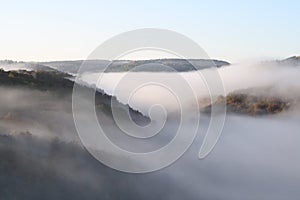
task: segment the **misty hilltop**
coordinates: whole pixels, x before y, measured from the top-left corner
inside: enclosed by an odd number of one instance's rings
[[[20,62],[9,60],[0,60],[0,68],[8,71],[13,70],[20,70],[35,71],[39,70],[50,71],[59,71],[72,74],[76,74],[81,66],[83,66],[82,71],[95,72],[125,72],[129,71],[144,72],[185,72],[199,70],[214,67],[218,68],[230,65],[231,63],[226,61],[214,59],[185,59],[166,58],[162,59],[138,60],[73,60],[59,61],[37,62],[26,62],[20,61]],[[274,60],[263,62],[272,64],[294,66],[300,66],[300,56],[293,56],[285,59],[279,60]]]
[[[295,103],[293,100],[280,98],[281,97],[271,96],[250,94],[246,91],[239,91],[231,93],[225,96],[219,96],[216,102],[212,103],[211,105],[207,106],[203,109],[204,112],[209,113],[211,112],[212,106],[220,104],[225,102],[227,112],[230,113],[240,114],[252,116],[261,116],[266,115],[277,114],[287,110]]]
[[[50,71],[54,71],[56,70],[51,67],[47,66],[40,63],[34,62],[24,62],[22,61],[18,62],[10,60],[1,60],[0,63],[0,68],[7,71],[16,70],[36,71],[39,70]]]
[[[165,71],[176,71],[180,72],[191,71],[213,67],[220,67],[229,65],[230,63],[225,61],[210,59],[156,59],[152,60],[116,60],[112,61],[106,60],[88,60],[66,61],[35,62],[17,62],[9,60],[0,61],[0,68],[11,70],[17,69],[32,70],[56,70],[71,73],[77,73],[77,72],[82,64],[84,67],[83,71],[96,71],[115,72],[138,71],[160,72]]]
[[[195,148],[190,149],[185,158],[179,159],[177,163],[154,174],[149,174],[145,176],[138,176],[117,172],[97,162],[82,145],[74,123],[72,105],[72,93],[77,70],[82,61],[75,61],[40,63],[30,63],[7,61],[1,63],[4,69],[0,70],[0,144],[0,151],[1,157],[0,168],[3,174],[0,184],[4,192],[0,195],[5,199],[152,199],[200,199],[207,189],[195,188],[196,193],[191,193],[189,189],[195,187],[193,183],[187,186],[183,184],[175,185],[166,189],[166,184],[187,182],[194,179],[203,180],[203,186],[208,180],[194,176],[201,173],[209,177],[215,177],[218,171],[224,174],[224,184],[228,184],[228,180],[233,180],[228,191],[231,195],[236,192],[235,188],[241,185],[237,180],[244,180],[244,172],[251,173],[251,177],[257,177],[252,186],[261,189],[258,184],[271,177],[270,183],[281,184],[275,181],[282,177],[274,177],[270,171],[278,164],[272,159],[261,166],[267,155],[261,156],[261,152],[275,153],[277,158],[284,158],[285,151],[278,147],[283,141],[293,142],[288,146],[292,152],[299,147],[299,112],[295,113],[296,119],[285,118],[284,112],[293,110],[292,107],[299,105],[299,67],[282,67],[278,65],[270,67],[259,66],[246,68],[232,65],[216,68],[223,77],[224,85],[233,91],[221,97],[213,104],[226,103],[228,114],[223,136],[229,143],[219,143],[212,156],[205,160],[206,164],[200,166],[195,156],[199,151],[200,141],[196,139]],[[85,84],[81,86],[83,99],[90,91],[95,93],[95,108],[96,114],[111,141],[129,148],[142,147],[146,150],[163,146],[163,142],[170,143],[172,134],[178,125],[175,117],[169,118],[162,132],[153,138],[153,146],[147,146],[145,139],[140,143],[128,143],[130,136],[122,135],[112,116],[111,101],[115,100],[120,110],[129,110],[132,120],[139,125],[149,124],[150,119],[132,106],[118,101],[118,94],[108,92],[97,85]],[[176,73],[152,73],[143,72],[134,74],[133,79],[155,76],[163,74],[165,79],[171,79]],[[201,87],[205,87],[193,75],[199,72],[184,73],[191,82],[191,88],[202,92]],[[151,61],[130,61],[130,66],[127,62],[115,64],[115,69],[124,71],[134,67],[139,62],[146,64]],[[199,130],[206,130],[207,120],[211,111],[211,104],[202,115],[204,123],[200,124]],[[110,61],[89,61],[88,69],[97,71],[98,67],[94,62],[100,66]],[[157,89],[151,92],[142,94],[142,100],[151,100],[151,96],[161,96]],[[104,73],[110,82],[121,73]],[[292,175],[296,172],[285,168],[279,168],[285,171],[275,174],[282,175],[287,172],[291,172],[291,177],[298,178]],[[270,137],[274,141],[279,138],[277,143],[270,147]],[[283,166],[294,166],[297,170],[299,166],[293,162]],[[290,140],[291,133],[298,137],[298,140]],[[258,168],[252,168],[255,162],[259,163]],[[170,98],[161,99],[170,104]],[[169,60],[170,64],[182,61]],[[109,156],[115,158],[113,154],[102,152]],[[214,156],[218,156],[219,162],[214,161]],[[287,185],[285,190],[289,191],[291,187]],[[251,141],[256,142],[255,149]],[[150,183],[152,187],[143,187]],[[244,185],[245,191],[250,187]],[[87,133],[91,130],[87,125]],[[196,161],[187,162],[191,158]],[[177,177],[177,173],[185,176]],[[254,192],[250,189],[249,196]],[[251,157],[253,151],[258,151]],[[215,185],[219,186],[219,179]],[[176,87],[181,85],[176,82]],[[283,163],[280,159],[277,163]],[[223,199],[235,199],[231,197]],[[235,155],[230,158],[229,154]],[[284,114],[272,116],[280,113]]]
[[[32,71],[21,70],[15,71],[5,71],[0,69],[0,90],[7,91],[2,93],[5,100],[1,101],[7,107],[0,112],[0,122],[13,118],[17,118],[34,121],[39,121],[42,117],[42,113],[46,112],[50,105],[54,108],[56,104],[60,104],[57,102],[63,102],[64,107],[68,107],[68,112],[71,112],[72,95],[74,83],[71,79],[70,75],[65,73],[51,70],[49,71],[42,70]],[[111,101],[117,102],[118,108],[120,111],[129,109],[132,118],[134,119],[138,118],[143,121],[149,120],[139,112],[126,105],[119,102],[115,97],[108,95],[99,89],[95,90],[94,88],[82,85],[78,85],[83,94],[91,92],[95,93],[95,101],[96,111],[103,113],[110,117],[111,115]],[[38,106],[33,109],[31,107],[19,110],[15,108],[13,109],[8,109],[14,105],[7,105],[14,102],[12,101],[8,101],[4,96],[12,97],[16,96],[17,93],[17,99],[21,94],[21,98],[24,102],[27,97],[32,99],[27,102],[36,102]],[[44,124],[43,120],[41,120],[40,124]],[[36,112],[38,113],[36,115],[32,114]],[[29,112],[33,115],[28,115]]]
[[[110,66],[106,72],[124,72],[128,71],[147,72],[166,72],[174,70],[180,72],[195,71],[194,65],[201,69],[206,69],[216,65],[219,70],[225,70],[230,68],[222,66],[229,66],[229,62],[217,60],[192,59],[188,60],[178,59],[157,59],[155,60],[118,60],[114,61],[102,60],[57,61],[45,62],[17,62],[9,60],[0,61],[0,68],[5,69],[0,71],[0,85],[6,86],[23,87],[45,91],[53,91],[57,94],[71,94],[74,83],[74,78],[78,70],[83,63],[84,67],[83,71],[90,72],[98,72],[104,69],[108,65]],[[288,98],[278,94],[271,96],[264,95],[269,92],[269,89],[258,87],[254,87],[250,89],[238,90],[232,92],[226,96],[220,96],[217,102],[213,102],[214,104],[220,102],[226,102],[228,112],[250,115],[258,115],[275,114],[287,110],[297,102],[299,98],[296,100],[292,98]],[[111,98],[117,99],[118,97],[113,94],[107,94],[103,89],[97,88],[97,95],[99,100],[98,107],[105,110],[109,108]],[[276,66],[286,65],[289,66],[300,66],[300,56],[294,56],[283,60],[276,61],[272,61],[268,64],[272,63]],[[85,85],[86,89],[95,89],[93,85]],[[206,112],[210,110],[211,105],[206,106]],[[123,105],[128,107],[133,110],[129,105]],[[163,67],[168,65],[170,68]],[[228,73],[230,76],[234,73]]]
[[[279,60],[274,61],[275,63],[279,65],[292,66],[300,66],[300,56],[292,56],[285,59]]]

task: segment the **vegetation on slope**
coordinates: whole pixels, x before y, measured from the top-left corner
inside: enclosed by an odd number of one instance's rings
[[[13,86],[25,88],[35,89],[43,91],[50,91],[54,92],[54,95],[58,95],[69,96],[69,100],[71,103],[71,94],[73,90],[74,82],[67,78],[72,77],[66,73],[55,71],[47,71],[43,70],[33,71],[27,71],[23,70],[15,71],[5,71],[0,69],[0,86]],[[128,105],[124,105],[119,102],[115,97],[110,96],[99,90],[95,91],[95,100],[96,108],[99,108],[107,114],[111,114],[111,101],[117,101],[120,106],[120,108],[125,109],[129,109],[131,114],[146,118],[141,113],[135,110],[131,109]],[[82,92],[87,91],[94,90],[93,88],[89,88],[84,86],[79,86],[83,89]]]
[[[242,114],[254,116],[276,114],[287,110],[295,103],[292,100],[273,96],[262,95],[247,93],[243,91],[239,91],[237,92],[229,93],[226,97],[220,96],[216,102],[215,101],[213,105],[218,104],[225,101],[226,107],[227,112],[232,113]],[[205,107],[204,112],[210,112],[212,105]]]
[[[166,193],[166,183],[170,181],[168,177],[162,178],[158,175],[149,175],[139,176],[118,172],[105,166],[93,158],[83,147],[71,142],[66,142],[62,141],[57,138],[51,139],[40,138],[35,136],[28,132],[23,132],[13,135],[9,135],[0,130],[0,167],[1,177],[0,175],[1,200],[20,200],[38,199],[49,200],[57,199],[72,200],[79,200],[86,199],[90,200],[107,199],[120,199],[124,200],[141,199],[161,199],[170,193],[183,198],[189,196],[176,187],[168,188]],[[145,187],[150,181],[155,181],[152,187]]]
[[[0,85],[5,86],[15,86],[28,87],[32,89],[37,89],[45,91],[46,90],[70,89],[73,87],[73,82],[65,78],[69,77],[69,75],[61,72],[53,71],[41,71],[43,70],[35,71],[27,71],[23,70],[15,71],[5,71],[1,69],[0,70]]]
[[[71,61],[57,61],[38,63],[44,66],[50,66],[60,71],[72,73],[77,73],[81,65],[84,64],[84,71],[95,71],[116,72],[137,71],[160,72],[170,71],[170,68],[174,70],[171,71],[176,71],[180,72],[191,71],[207,68],[215,66],[216,67],[220,67],[225,66],[231,64],[225,61],[209,59],[154,59],[152,60],[116,60],[112,61],[106,60],[89,60],[83,61],[85,60]],[[169,67],[168,70],[165,66]]]

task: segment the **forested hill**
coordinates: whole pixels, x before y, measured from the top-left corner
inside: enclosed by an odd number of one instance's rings
[[[17,62],[9,60],[0,61],[0,68],[3,68],[7,70],[19,69],[28,70],[55,70],[70,73],[77,73],[81,65],[84,64],[83,71],[98,71],[113,72],[138,71],[161,72],[169,71],[173,71],[182,72],[191,71],[213,67],[220,67],[225,66],[230,64],[225,61],[209,59],[154,59],[152,60],[116,60],[112,61],[106,60],[86,60],[64,61],[38,62]]]
[[[31,71],[22,70],[14,71],[5,71],[0,68],[0,87],[23,88],[33,90],[38,90],[44,92],[51,92],[51,94],[57,97],[64,97],[71,105],[72,99],[72,95],[74,83],[73,81],[69,79],[71,76],[65,73],[56,71],[43,71],[45,70]],[[133,119],[136,118],[141,117],[141,120],[148,121],[148,118],[144,116],[138,111],[132,109],[129,105],[125,105],[121,103],[114,97],[106,94],[100,90],[95,90],[95,105],[97,109],[101,109],[105,114],[111,115],[111,101],[118,102],[120,109],[129,109],[130,113]],[[94,88],[89,87],[81,85],[81,87],[83,92],[87,91],[94,90]]]
[[[104,60],[98,60],[76,61],[64,61],[46,62],[41,64],[55,68],[59,70],[65,71],[69,71],[74,73],[78,70],[82,63],[84,63],[85,70],[93,71],[94,70],[104,70],[104,68],[106,72],[121,72],[133,70],[134,71],[148,71],[152,72],[173,71],[184,72],[213,67],[219,67],[229,65],[229,63],[225,61],[205,59],[156,59],[152,60],[116,60],[112,61]]]
[[[276,114],[289,110],[292,106],[293,108],[299,107],[300,103],[300,99],[299,95],[292,96],[283,96],[272,92],[272,88],[268,88],[262,87],[264,88],[251,88],[235,91],[230,93],[225,96],[219,96],[216,102],[212,104],[205,107],[203,111],[210,114],[212,106],[225,102],[226,106],[227,113],[233,113],[246,115],[253,116],[258,116]]]

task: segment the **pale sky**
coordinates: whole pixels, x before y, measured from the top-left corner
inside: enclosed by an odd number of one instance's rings
[[[274,58],[278,59],[300,54],[300,1],[295,0],[279,1],[261,1],[257,0],[247,1],[238,0],[214,1],[173,1],[152,0],[148,1],[137,0],[127,1],[58,1],[54,0],[36,1],[31,0],[23,1],[0,1],[0,22],[1,26],[0,39],[0,60],[6,59],[29,61],[67,60],[84,59],[99,45],[107,39],[123,32],[141,28],[159,28],[172,30],[185,35],[198,43],[208,54],[212,58],[226,60],[230,62],[240,62],[245,60]]]

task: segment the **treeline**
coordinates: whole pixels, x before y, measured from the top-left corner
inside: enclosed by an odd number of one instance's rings
[[[224,96],[219,96],[216,102],[204,108],[203,111],[210,114],[212,106],[220,104],[225,102],[226,107],[226,111],[229,113],[243,114],[255,116],[262,115],[267,115],[280,113],[289,109],[295,102],[289,99],[285,99],[277,97],[269,96],[257,95],[242,93],[234,92]]]
[[[61,72],[53,71],[27,71],[23,70],[15,71],[5,71],[1,69],[0,70],[0,85],[9,86],[19,86],[42,90],[50,90],[67,89],[71,89],[73,86],[73,82],[68,79],[65,79],[70,76],[66,74]]]

